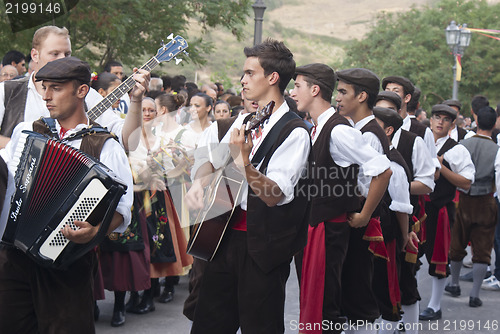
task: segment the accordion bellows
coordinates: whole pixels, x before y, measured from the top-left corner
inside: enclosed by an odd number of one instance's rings
[[[23,135],[16,148],[16,152],[10,167],[16,170],[14,178],[16,189],[12,200],[6,228],[2,242],[12,245],[29,255],[37,264],[56,269],[64,269],[97,245],[105,236],[119,200],[126,190],[126,185],[110,170],[100,162],[78,150],[55,139],[51,139],[31,131],[23,131]],[[101,223],[98,233],[92,241],[86,244],[76,244],[65,238],[60,229],[67,225],[76,230],[75,220],[86,221],[95,226]]]

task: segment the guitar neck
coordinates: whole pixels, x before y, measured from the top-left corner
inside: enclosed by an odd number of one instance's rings
[[[133,88],[135,84],[135,80],[133,79],[133,75],[131,75],[96,105],[88,111],[88,117],[94,121],[100,116],[117,101],[125,94]],[[155,58],[157,57],[152,57],[149,61],[144,64],[140,69],[144,69],[149,72],[157,66],[160,62]]]

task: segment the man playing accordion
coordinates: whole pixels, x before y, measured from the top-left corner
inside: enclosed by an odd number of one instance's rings
[[[45,267],[36,263],[23,252],[11,246],[3,244],[0,248],[0,328],[7,333],[95,333],[93,314],[94,305],[93,296],[93,278],[97,263],[95,252],[91,251],[76,260],[65,271]],[[14,130],[11,141],[0,154],[7,164],[13,159],[15,148],[24,129],[46,134],[50,134],[57,139],[67,140],[66,144],[96,158],[115,173],[127,186],[129,190],[120,199],[106,233],[124,231],[130,221],[132,198],[132,178],[125,152],[114,136],[89,119],[84,109],[84,99],[88,92],[91,73],[88,64],[74,57],[66,57],[48,63],[36,73],[36,81],[42,81],[43,89],[43,98],[50,113],[50,119],[20,123]],[[97,233],[100,225],[94,226],[87,222],[74,221],[78,229],[73,229],[66,225],[61,231],[65,238],[77,244],[85,244],[92,240]],[[8,183],[7,191],[0,221],[0,232],[4,230],[10,207],[10,200],[14,186],[11,178]],[[141,99],[148,84],[147,76],[143,75],[132,91],[133,98]],[[91,126],[102,130],[83,136],[72,136]],[[15,170],[10,170],[8,174],[14,174]]]

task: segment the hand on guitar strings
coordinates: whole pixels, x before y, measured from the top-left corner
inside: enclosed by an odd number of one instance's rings
[[[235,128],[231,134],[230,143],[239,149],[238,156],[241,156],[241,163],[243,166],[248,164],[250,161],[249,156],[252,150],[253,146],[252,136],[250,132],[245,136],[246,125],[242,125],[240,129]],[[238,162],[237,158],[235,161]]]
[[[80,229],[74,230],[67,223],[61,231],[65,237],[69,240],[78,244],[85,244],[89,242],[94,238],[98,231],[100,225],[94,226],[87,222],[78,221],[74,221],[74,224]]]
[[[131,100],[141,100],[141,102],[145,93],[146,93],[149,86],[150,76],[151,78],[150,72],[147,71],[143,69],[134,68],[133,71],[133,77],[136,82],[135,85],[132,90],[131,95]]]

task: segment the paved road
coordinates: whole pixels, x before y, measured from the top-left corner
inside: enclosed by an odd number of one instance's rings
[[[421,334],[442,333],[471,334],[480,333],[500,333],[500,292],[482,291],[480,296],[483,301],[483,306],[479,308],[469,308],[468,303],[468,295],[473,283],[461,282],[462,296],[458,298],[453,298],[445,294],[442,301],[443,320],[420,323]],[[107,291],[106,300],[98,302],[102,314],[96,325],[97,334],[108,334],[115,333],[126,334],[130,333],[165,334],[180,334],[189,333],[190,323],[182,314],[182,307],[187,294],[187,277],[182,277],[176,289],[174,301],[168,304],[156,303],[156,311],[143,315],[127,314],[125,326],[114,328],[109,325],[111,318],[113,306],[113,294]],[[287,287],[287,295],[285,311],[285,318],[286,334],[297,334],[297,330],[292,330],[293,321],[297,321],[299,316],[298,287],[294,268],[292,268]],[[422,298],[421,309],[426,307],[430,297],[431,289],[430,278],[427,273],[427,266],[425,263],[420,272],[418,281]],[[495,319],[498,329],[487,328]],[[462,275],[471,269],[463,268]]]

